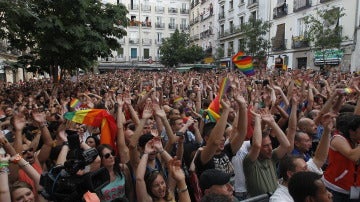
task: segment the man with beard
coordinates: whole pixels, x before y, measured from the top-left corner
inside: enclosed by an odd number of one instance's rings
[[[11,121],[12,126],[13,125],[15,132],[14,149],[20,154],[19,159],[21,157],[31,164],[36,170],[40,175],[42,172],[42,166],[49,157],[53,142],[52,137],[51,139],[50,133],[47,127],[46,117],[45,113],[33,112],[32,117],[35,123],[38,127],[40,129],[43,142],[43,144],[40,150],[36,151],[39,139],[35,138],[31,144],[23,144],[23,137],[22,132],[26,124],[26,119],[24,115],[20,114],[14,115]],[[18,173],[18,180],[26,182],[32,186],[35,191],[35,186],[32,180],[23,170],[19,170]]]

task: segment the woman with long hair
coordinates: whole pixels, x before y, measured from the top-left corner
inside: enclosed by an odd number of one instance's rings
[[[115,199],[122,198],[126,198],[130,201],[133,201],[133,188],[130,173],[128,168],[125,164],[121,164],[119,157],[115,155],[113,148],[109,145],[105,144],[100,144],[97,149],[99,154],[101,158],[101,167],[105,167],[108,171],[110,176],[110,183],[101,189],[100,197],[102,202],[109,202]]]
[[[142,156],[136,171],[137,175],[136,180],[136,192],[137,200],[143,202],[175,202],[175,198],[174,191],[176,186],[179,199],[178,202],[189,202],[191,201],[186,184],[184,172],[181,168],[181,162],[175,159],[168,161],[168,166],[169,176],[167,184],[166,179],[161,171],[157,170],[152,170],[146,174],[146,167],[148,160],[149,155],[157,151],[154,145],[155,140],[154,139],[147,142],[145,146],[144,152]]]

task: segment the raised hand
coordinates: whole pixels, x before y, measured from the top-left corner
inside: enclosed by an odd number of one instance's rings
[[[144,108],[142,116],[142,118],[147,119],[151,117],[153,113],[152,105],[151,103],[147,103]]]
[[[262,119],[265,123],[270,123],[275,122],[274,118],[271,113],[270,114],[268,110],[262,110],[261,112],[260,110],[260,114]]]
[[[14,128],[18,131],[22,131],[26,124],[26,119],[24,115],[25,114],[20,113],[19,114],[15,114],[13,117],[13,124]]]
[[[153,145],[157,152],[158,151],[162,151],[163,149],[163,144],[162,146],[161,138],[157,136],[158,137],[154,137],[152,140]]]
[[[144,153],[150,154],[155,152],[155,149],[153,144],[153,140],[151,140],[147,142],[144,149]]]
[[[171,176],[178,182],[180,181],[185,180],[185,175],[181,167],[181,161],[176,159],[176,157],[173,158],[173,159],[168,162],[168,168]]]
[[[32,114],[33,119],[38,123],[42,123],[46,122],[46,114],[43,112],[39,112],[33,111]]]
[[[160,108],[158,104],[154,104],[154,107],[153,107],[155,111],[155,114],[160,117],[165,118],[166,118],[166,114],[164,110]]]

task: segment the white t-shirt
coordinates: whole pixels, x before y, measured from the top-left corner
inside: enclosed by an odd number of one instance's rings
[[[270,198],[269,202],[292,202],[294,201],[289,193],[288,188],[280,184],[279,184],[278,188],[275,191]],[[309,171],[314,172],[318,174],[322,175],[323,173],[322,169],[317,167],[313,161],[312,157],[307,163],[308,169]]]
[[[243,161],[245,157],[248,153],[251,146],[250,143],[250,141],[244,141],[241,147],[237,152],[235,156],[232,158],[232,162],[234,169],[235,175],[235,179],[234,186],[235,192],[247,192],[246,186],[244,173],[243,168]]]

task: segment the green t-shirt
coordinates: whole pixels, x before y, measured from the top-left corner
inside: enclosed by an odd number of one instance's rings
[[[262,159],[260,160],[258,159],[252,163],[248,155],[244,159],[243,163],[244,173],[246,181],[247,190],[251,197],[263,194],[272,193],[275,191],[278,185],[278,179],[276,173],[276,164],[278,160],[274,152],[272,155],[272,159]]]

